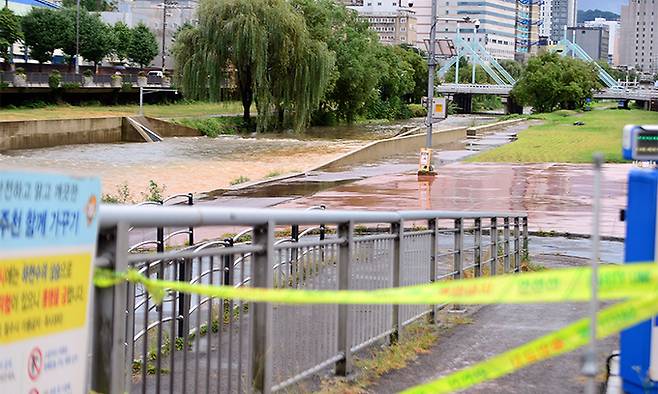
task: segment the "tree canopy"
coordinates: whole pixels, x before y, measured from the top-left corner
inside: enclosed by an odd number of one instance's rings
[[[586,63],[580,60],[561,56],[555,53],[547,53],[530,59],[527,66],[512,92],[512,96],[521,104],[530,105],[538,112],[550,112],[557,108],[566,109],[576,109],[582,107],[585,103],[587,98],[591,98],[593,91],[602,87],[598,77],[598,73],[594,65]]]
[[[155,35],[149,30],[147,26],[140,22],[136,27],[132,29],[130,38],[126,53],[128,59],[133,62],[139,64],[142,68],[147,67],[159,52]]]
[[[8,49],[15,43],[23,39],[23,33],[22,35],[20,17],[16,16],[9,8],[5,7],[0,10],[0,57],[4,58],[7,65],[11,57],[11,53]]]
[[[243,116],[245,123],[250,123],[250,106],[254,100],[258,111],[258,129],[266,129],[272,110],[276,110],[280,116],[286,111],[290,114],[293,125],[296,129],[303,127],[310,118],[311,111],[317,107],[330,80],[330,75],[334,62],[334,57],[324,42],[312,38],[302,17],[294,11],[286,0],[228,0],[219,2],[212,0],[201,0],[198,13],[199,21],[198,27],[184,30],[179,33],[173,50],[175,58],[179,86],[188,98],[218,100],[222,85],[232,69],[236,71],[238,86],[244,111]]]
[[[62,43],[66,41],[68,32],[70,25],[64,13],[45,8],[33,8],[30,12],[21,19],[21,25],[24,36],[25,45],[29,48],[29,52],[31,57],[41,63],[50,61],[55,50],[62,47]]]
[[[117,57],[120,60],[128,59],[128,55],[133,33],[133,31],[128,25],[123,22],[119,21],[112,27],[113,40],[113,46],[112,51]]]

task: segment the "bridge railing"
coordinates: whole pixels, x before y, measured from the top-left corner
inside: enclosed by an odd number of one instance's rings
[[[269,209],[265,210],[164,206],[103,206],[100,212],[101,228],[96,264],[120,271],[133,267],[149,278],[217,285],[336,290],[343,289],[378,289],[520,271],[523,258],[527,252],[527,215],[514,213],[423,211],[383,212],[315,210],[310,211]],[[122,284],[112,288],[95,290],[94,321],[92,348],[91,388],[98,392],[240,392],[252,390],[266,392],[281,390],[319,371],[334,367],[337,374],[348,374],[352,368],[352,354],[370,345],[395,341],[404,333],[404,326],[420,319],[436,320],[436,311],[447,305],[354,305],[324,305],[300,306],[253,303],[168,292],[162,304],[156,305],[142,285]],[[245,226],[252,227],[251,236],[244,243],[226,239],[211,240],[173,250],[129,250],[129,230],[133,228],[194,228],[197,235],[205,227],[221,233]],[[305,233],[305,237],[290,237],[295,227]]]

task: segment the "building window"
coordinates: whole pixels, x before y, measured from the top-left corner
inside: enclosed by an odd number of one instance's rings
[[[406,18],[402,17],[404,18],[400,18],[400,23],[406,23]]]

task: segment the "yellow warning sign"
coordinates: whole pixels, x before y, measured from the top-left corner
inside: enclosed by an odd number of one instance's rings
[[[54,255],[8,259],[0,259],[0,345],[28,338],[57,333],[71,329],[81,327],[85,324],[91,262],[92,257],[89,253]]]

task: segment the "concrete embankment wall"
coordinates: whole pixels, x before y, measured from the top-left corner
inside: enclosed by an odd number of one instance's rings
[[[138,142],[144,142],[142,135],[123,117],[101,117],[97,118],[71,119],[16,121],[0,121],[0,151],[19,149],[28,149],[48,147],[63,145],[97,143]],[[143,122],[148,127],[163,137],[186,136],[200,136],[199,132],[194,129],[153,118],[141,117],[134,117],[139,122]]]
[[[512,125],[518,123],[525,121],[527,119],[514,119],[510,120],[504,121],[472,127],[467,130],[467,136],[475,136],[485,132],[504,128]]]
[[[343,166],[375,161],[394,154],[416,151],[425,146],[426,134],[416,134],[411,136],[396,137],[373,142],[361,148],[343,155],[319,166],[312,170],[328,169]],[[432,132],[432,147],[457,141],[466,137],[466,132],[467,128],[463,127],[443,130]]]

